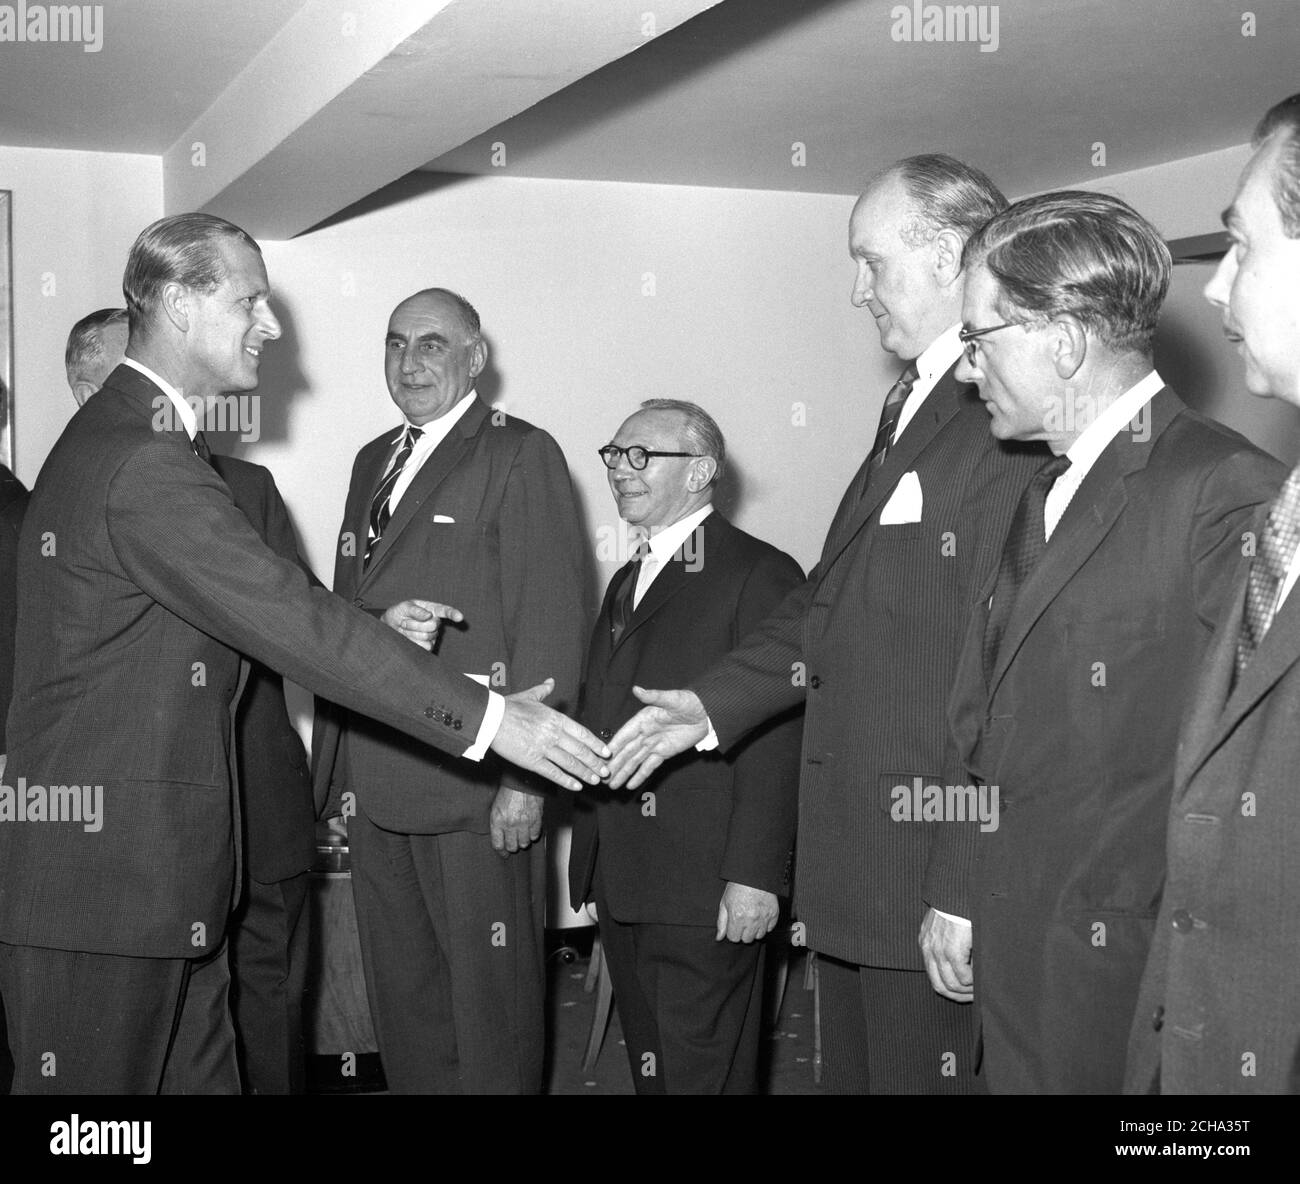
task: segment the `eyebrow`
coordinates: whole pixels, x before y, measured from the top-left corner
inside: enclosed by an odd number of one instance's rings
[[[450,344],[451,339],[443,335],[436,332],[431,332],[419,335],[416,339],[419,342],[431,341],[443,344]],[[404,334],[394,331],[389,331],[386,335],[386,340],[397,340],[405,342],[409,339]]]

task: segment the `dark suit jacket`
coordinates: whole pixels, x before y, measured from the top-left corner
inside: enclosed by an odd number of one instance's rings
[[[182,428],[161,412],[165,396],[139,372],[122,365],[71,420],[43,467],[28,509],[19,546],[19,602],[14,704],[10,716],[10,784],[103,784],[103,829],[87,832],[79,822],[0,824],[0,941],[133,956],[190,957],[213,951],[221,939],[238,875],[239,814],[230,740],[243,652],[307,687],[403,728],[447,752],[463,753],[481,722],[487,693],[376,621],[309,582],[301,569],[266,548],[216,472],[195,455]]]
[[[946,703],[976,589],[993,566],[1013,508],[1043,454],[999,446],[974,388],[956,382],[949,371],[928,395],[857,505],[847,492],[830,527],[820,562],[809,577],[731,656],[693,682],[726,749],[757,723],[807,698],[800,783],[794,905],[812,948],[860,965],[923,969],[917,938],[927,904],[958,915],[967,915],[966,884],[970,838],[956,828],[928,822],[897,823],[890,820],[891,790],[917,776],[941,784],[956,783],[961,768],[947,729]],[[921,522],[881,526],[879,514],[905,472],[917,472],[924,500]]]
[[[953,698],[954,730],[972,782],[1000,788],[998,827],[978,837],[974,881],[974,975],[988,1085],[994,1092],[1115,1093],[1121,1087],[1125,1046],[1164,876],[1164,838],[1181,701],[1242,561],[1242,538],[1257,505],[1277,488],[1282,468],[1234,432],[1188,409],[1167,387],[1152,400],[1148,439],[1125,428],[1103,451],[1065,511],[1037,568],[1023,585],[1006,627],[990,682],[984,677],[983,644],[992,580],[972,621]]]
[[[796,813],[800,719],[788,716],[768,724],[726,755],[689,752],[668,763],[639,792],[586,790],[575,804],[570,862],[570,895],[575,903],[591,899],[592,873],[599,857],[607,907],[618,921],[714,926],[723,889],[728,881],[786,895]],[[619,586],[633,575],[634,564],[624,565],[611,582],[590,644],[580,719],[592,730],[608,736],[641,707],[631,687],[679,687],[728,652],[804,579],[791,557],[735,527],[715,511],[698,527],[688,544],[657,574],[616,646],[611,644],[610,611]]]
[[[7,467],[0,465],[0,753],[6,752],[6,720],[12,694],[15,622],[17,599],[17,546],[23,517],[29,497],[27,490]]]
[[[371,500],[396,446],[397,433],[390,429],[361,449],[354,464],[335,569],[334,591],[378,618],[390,606],[408,598],[431,599],[463,611],[465,623],[445,625],[436,652],[447,668],[490,678],[493,690],[509,695],[554,676],[557,685],[547,704],[575,706],[583,645],[589,623],[585,595],[586,549],[577,505],[563,455],[548,433],[476,401],[418,471],[396,508],[367,570],[362,570]],[[369,818],[384,828],[407,833],[488,832],[490,806],[500,785],[533,786],[531,782],[490,755],[480,764],[450,760],[391,728],[361,717],[319,710],[312,748],[318,801],[352,790]]]
[[[244,847],[249,875],[260,883],[274,883],[310,869],[315,854],[312,785],[304,743],[288,718],[282,677],[261,663],[251,662],[236,716],[236,746],[242,810]],[[227,484],[233,498],[265,543],[281,558],[299,564],[314,583],[314,576],[301,560],[291,520],[271,474],[265,467],[230,456],[213,454],[213,466]]]
[[[1300,1081],[1300,841],[1300,592],[1292,589],[1236,687],[1230,690],[1247,583],[1244,572],[1232,589],[1214,641],[1195,680],[1179,741],[1167,841],[1168,871],[1153,942],[1133,1019],[1125,1091],[1178,1094],[1299,1093]],[[1253,526],[1259,538],[1267,514],[1262,508]]]

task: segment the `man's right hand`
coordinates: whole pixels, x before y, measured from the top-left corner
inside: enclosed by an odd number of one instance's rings
[[[625,723],[610,742],[614,757],[610,765],[610,787],[636,789],[666,760],[691,748],[709,734],[710,724],[702,702],[694,692],[687,690],[646,690],[634,686],[634,694],[647,706]]]
[[[448,605],[420,599],[408,599],[390,607],[382,615],[383,622],[426,650],[431,651],[437,640],[443,619],[460,623],[464,618],[460,610]]]
[[[583,788],[582,780],[595,785],[610,772],[604,761],[610,754],[603,742],[579,724],[546,706],[542,702],[554,688],[554,679],[548,679],[543,683],[505,698],[505,712],[500,726],[490,746],[493,751],[513,764],[537,773],[566,789],[579,790]]]

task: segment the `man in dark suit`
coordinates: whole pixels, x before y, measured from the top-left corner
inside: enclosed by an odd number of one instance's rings
[[[1300,1093],[1300,929],[1295,922],[1300,906],[1300,795],[1297,791],[1300,745],[1300,599],[1293,590],[1300,567],[1300,471],[1292,471],[1275,501],[1250,524],[1250,555],[1223,593],[1227,604],[1213,643],[1192,685],[1178,749],[1167,843],[1168,870],[1155,935],[1133,1022],[1125,1087],[1130,1093]],[[1255,147],[1225,218],[1231,243],[1205,293],[1245,361],[1246,386],[1252,394],[1300,405],[1300,99],[1296,94],[1270,109],[1255,132]]]
[[[789,718],[766,726],[725,757],[694,753],[667,766],[636,795],[594,789],[576,801],[569,869],[571,901],[594,900],[637,1093],[755,1093],[762,1008],[762,939],[778,922],[778,896],[787,895],[798,786],[799,719]],[[601,452],[620,517],[646,536],[643,556],[621,568],[610,583],[590,643],[579,718],[595,732],[608,735],[640,707],[631,687],[681,685],[726,653],[802,582],[803,574],[791,557],[731,525],[711,504],[725,461],[725,442],[714,420],[695,404],[663,399],[645,402]]]
[[[17,593],[16,561],[18,540],[23,516],[29,496],[27,490],[6,466],[0,465],[0,780],[4,777],[7,761],[5,724],[12,694],[14,639]],[[8,1094],[14,1066],[8,1048],[3,1000],[0,998],[0,1095]],[[0,383],[0,407],[7,394]]]
[[[234,724],[245,861],[241,898],[229,925],[230,1002],[244,1091],[256,1094],[299,1094],[306,1088],[302,1012],[308,954],[307,877],[314,855],[314,803],[305,749],[287,714],[282,677],[261,663],[251,660]],[[211,463],[262,540],[282,558],[300,565],[313,582],[318,582],[300,556],[290,516],[269,469],[234,457],[211,453]],[[87,315],[72,328],[64,355],[68,383],[79,406],[100,389],[109,374],[121,363],[127,345],[128,311],[109,307]]]
[[[975,990],[988,1088],[997,1093],[1115,1093],[1121,1087],[1125,1045],[1164,877],[1163,837],[1182,696],[1242,560],[1243,532],[1281,478],[1280,466],[1236,433],[1186,408],[1152,368],[1151,344],[1171,274],[1170,254],[1154,227],[1116,197],[1063,191],[1020,201],[993,219],[967,243],[963,378],[977,383],[998,439],[1046,441],[1052,455],[1021,498],[998,569],[979,594],[953,695],[954,730],[966,768],[990,809],[979,829],[972,889]]]
[[[19,600],[13,707],[9,719],[12,824],[0,826],[0,988],[7,1002],[18,1092],[236,1092],[238,1081],[228,1012],[224,930],[240,877],[239,811],[231,751],[232,717],[245,652],[321,694],[408,731],[446,752],[473,757],[486,747],[574,788],[574,771],[599,780],[601,743],[538,702],[546,687],[507,700],[486,691],[323,589],[262,543],[219,476],[194,450],[195,406],[222,392],[254,390],[262,346],[279,335],[259,248],[242,230],[207,214],[168,217],[145,229],[132,249],[123,281],[132,323],[127,359],[73,418],[43,466],[29,505],[19,545]]]
[[[362,447],[353,468],[335,572],[334,591],[427,645],[436,642],[443,663],[502,690],[532,685],[535,675],[554,675],[559,703],[575,703],[586,628],[584,534],[564,456],[547,432],[489,407],[474,391],[488,355],[476,310],[455,293],[432,288],[409,297],[391,313],[386,339],[385,377],[405,422]],[[543,800],[536,785],[491,760],[473,768],[413,742],[399,731],[352,714],[340,722],[326,714],[313,740],[318,790],[342,801],[348,823],[353,887],[369,1004],[389,1090],[402,1093],[527,1093],[540,1091],[543,1050],[545,851],[540,843]]]
[[[815,571],[729,657],[692,681],[692,690],[638,694],[649,705],[615,736],[612,784],[636,786],[665,758],[708,738],[710,721],[725,752],[763,721],[806,700],[793,908],[818,959],[825,1082],[836,1092],[963,1093],[974,1088],[970,1009],[931,990],[931,982],[969,996],[966,881],[971,836],[960,825],[896,819],[891,810],[898,785],[957,782],[960,767],[946,727],[946,702],[975,590],[983,581],[1033,463],[992,439],[975,390],[954,379],[963,278],[962,244],[1006,202],[985,175],[943,155],[902,160],[879,177],[858,200],[850,224],[850,249],[859,269],[852,300],[872,313],[884,348],[909,365],[886,398],[875,442],[837,510]]]

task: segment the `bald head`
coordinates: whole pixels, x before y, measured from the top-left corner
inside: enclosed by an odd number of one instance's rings
[[[472,390],[487,361],[487,349],[481,335],[478,313],[468,301],[448,289],[426,289],[407,298],[395,308],[389,320],[385,349],[385,376],[390,394],[410,424],[421,426],[446,414]]]
[[[65,351],[65,366],[68,384],[79,406],[100,389],[107,377],[121,362],[127,345],[128,317],[126,309],[110,308],[98,310],[81,319],[71,330]]]

